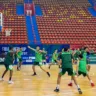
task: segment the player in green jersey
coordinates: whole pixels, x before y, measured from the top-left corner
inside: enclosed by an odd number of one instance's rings
[[[83,58],[86,62],[87,66],[86,66],[88,71],[90,71],[91,66],[88,64],[87,63],[87,57],[88,47],[84,47],[81,51],[81,56],[82,54]]]
[[[21,46],[19,50],[17,50],[17,60],[18,62],[17,67],[17,71],[20,71],[22,63],[22,57],[23,51],[22,53],[22,48]]]
[[[16,48],[14,56],[15,58],[16,64],[17,62],[17,53],[18,49]]]
[[[47,51],[45,51],[45,48],[43,48],[43,52],[44,50],[46,53],[42,53],[42,63],[45,64],[46,64],[46,58]]]
[[[51,66],[55,64],[58,64],[58,52],[57,54],[58,50],[55,50],[52,56],[52,60],[50,64],[49,65],[49,70]]]
[[[88,72],[90,69],[90,65],[87,65],[87,54],[88,48],[86,47],[82,47],[80,51],[80,53],[83,57],[84,61],[85,61]],[[68,85],[68,86],[72,86],[72,79],[71,77],[71,81]],[[77,64],[79,61],[80,60],[77,60]],[[74,64],[74,61],[73,62]]]
[[[77,83],[73,70],[72,61],[72,55],[69,51],[68,53],[68,48],[66,48],[65,47],[64,52],[62,52],[60,60],[61,66],[62,66],[58,75],[57,84],[57,86],[55,90],[53,91],[58,92],[59,92],[59,88],[61,80],[62,75],[64,75],[67,71],[68,73],[68,75],[72,76],[73,79],[75,84],[76,84],[79,94],[82,94],[82,92],[78,84]]]
[[[59,54],[58,52],[58,57],[60,61],[61,56],[64,51],[64,47]],[[59,68],[61,68],[61,65],[59,61],[58,62]]]
[[[9,84],[13,84],[15,82],[12,81],[13,69],[13,65],[12,67],[14,59],[14,53],[16,52],[13,51],[13,47],[9,47],[9,50],[5,58],[4,63],[6,69],[2,75],[2,78],[1,76],[0,81],[3,81],[3,79],[5,75],[9,70],[10,72],[9,81],[8,82]]]
[[[90,82],[92,87],[94,86],[94,84],[89,75],[87,70],[86,63],[86,62],[81,54],[79,55],[79,59],[77,67],[77,73],[76,71],[77,75],[77,76],[82,75],[85,77],[87,76],[87,77]],[[73,85],[72,82],[73,79],[71,77],[71,82],[67,85],[72,86]]]
[[[79,57],[79,56],[81,53],[79,47],[75,52],[73,56],[74,59],[73,63],[76,64],[77,64]]]
[[[61,52],[58,53],[58,54],[59,59],[62,53],[63,51],[64,53],[64,47],[61,51]]]
[[[42,65],[42,53],[47,53],[44,51],[39,49],[41,48],[38,46],[37,45],[36,49],[32,48],[29,46],[27,47],[35,52],[35,59],[34,63],[32,67],[34,73],[33,76],[37,75],[35,69],[36,64],[37,65],[45,72],[46,72],[49,77],[50,77],[50,73],[43,68]]]
[[[72,55],[73,53],[73,52],[72,48],[69,48],[68,50]]]

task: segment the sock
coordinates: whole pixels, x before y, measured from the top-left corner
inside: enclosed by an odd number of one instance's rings
[[[80,88],[79,84],[78,86],[77,84],[77,88]]]
[[[11,77],[10,76],[9,81],[11,81]]]
[[[33,73],[36,74],[36,72]]]
[[[90,79],[90,83],[93,83],[92,79],[91,81]]]
[[[59,83],[56,88],[57,89],[59,89]]]
[[[3,79],[3,75],[1,78]]]

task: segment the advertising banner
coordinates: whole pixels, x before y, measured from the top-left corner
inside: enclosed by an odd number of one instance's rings
[[[29,45],[12,45],[14,47],[14,51],[16,51],[17,48],[18,50],[21,46],[23,50],[22,49],[23,53],[22,57],[23,61],[23,64],[32,64],[34,62],[35,58],[35,52],[29,49],[28,48],[27,46]],[[68,44],[62,45],[44,45],[40,44],[42,45],[30,45],[32,48],[36,49],[37,46],[39,46],[42,51],[43,47],[47,52],[48,54],[46,56],[48,62],[49,62],[51,58],[54,51],[55,50],[57,49],[59,53],[60,52],[62,48],[67,48],[65,47],[69,48],[70,46]],[[0,45],[0,64],[4,63],[4,59],[6,55],[9,50],[9,46],[11,45],[3,45],[4,44]],[[15,57],[15,62],[13,63],[17,64],[17,60]]]

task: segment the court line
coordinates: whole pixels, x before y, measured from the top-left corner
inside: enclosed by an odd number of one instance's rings
[[[26,91],[20,91],[22,90],[18,91],[17,90],[15,91],[11,91],[14,92],[32,92],[32,90]],[[84,92],[90,90],[96,89],[96,88],[88,88],[90,89],[82,90],[82,92]],[[61,93],[63,91],[61,91],[57,94],[66,94],[73,93],[70,91],[71,92]],[[8,93],[10,91],[6,92],[2,92],[4,91],[0,92],[1,93]],[[53,91],[52,91],[52,92],[56,93]]]

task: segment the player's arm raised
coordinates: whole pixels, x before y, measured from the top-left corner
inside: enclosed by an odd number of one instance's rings
[[[56,57],[54,52],[53,55],[53,57],[56,61]]]
[[[17,48],[16,53],[18,58],[18,52],[20,52],[19,48],[18,50]]]
[[[43,53],[47,54],[47,51],[39,50],[42,54]]]
[[[29,46],[27,47],[33,51],[35,51],[37,50]]]

